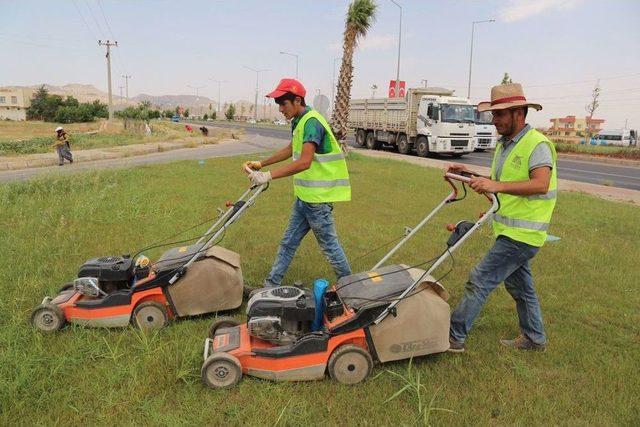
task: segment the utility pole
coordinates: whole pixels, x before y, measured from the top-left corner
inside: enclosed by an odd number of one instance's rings
[[[429,87],[427,86],[428,82],[426,79],[422,79],[421,82],[423,83],[425,88]]]
[[[123,77],[125,80],[126,94],[126,98],[129,99],[128,84],[128,79],[129,79],[133,76],[129,75],[122,75],[122,79]]]
[[[120,85],[119,88],[120,97],[120,101],[122,102],[123,96],[123,90],[124,86]]]
[[[111,70],[110,49],[112,46],[116,47],[118,46],[117,41],[111,42],[108,39],[105,43],[99,40],[99,46],[106,46],[106,52],[108,75],[108,91],[109,107],[109,111],[108,120],[111,121],[113,117],[112,89],[111,78]]]
[[[220,96],[221,90],[221,83],[228,83],[228,81],[223,81],[210,78],[208,79],[215,82],[218,84],[218,101],[217,112],[217,116],[220,117],[221,99],[221,94]]]
[[[280,51],[279,53],[283,55],[287,55],[295,57],[296,61],[296,67],[295,78],[298,79],[298,71],[299,55],[294,53],[284,52],[286,51]]]
[[[196,86],[186,85],[190,88],[195,89],[196,95],[196,103],[200,103],[199,102],[199,89],[206,87],[204,85],[200,86]],[[198,108],[199,113],[202,114],[202,110],[201,105],[197,104],[194,106],[197,108]]]
[[[254,111],[254,119],[257,123],[257,108],[258,110],[257,101],[258,97],[259,81],[259,76],[260,72],[271,71],[267,69],[261,69],[257,70],[247,66],[243,66],[245,68],[256,73],[256,86],[255,90]]]

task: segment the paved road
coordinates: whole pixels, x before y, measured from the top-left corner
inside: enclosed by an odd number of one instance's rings
[[[562,158],[558,160],[559,178],[596,184],[602,184],[615,187],[640,190],[640,167],[634,166],[626,166],[614,164]],[[253,125],[216,123],[216,126],[243,127],[247,135],[257,135],[266,137],[287,139],[291,136],[288,125],[280,128],[262,127]],[[473,165],[490,167],[492,152],[476,152],[454,160],[458,162]],[[355,143],[351,137],[350,144],[355,147]]]

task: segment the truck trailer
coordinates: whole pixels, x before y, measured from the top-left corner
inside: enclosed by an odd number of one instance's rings
[[[415,88],[407,90],[406,98],[354,99],[350,101],[349,116],[349,127],[355,132],[357,145],[371,149],[379,149],[384,145],[395,146],[401,154],[410,154],[414,149],[420,157],[428,157],[431,153],[448,154],[457,157],[473,152],[475,148],[475,116],[474,107],[467,98],[454,96],[453,90],[441,88]]]

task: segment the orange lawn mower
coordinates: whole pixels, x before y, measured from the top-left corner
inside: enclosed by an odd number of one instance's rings
[[[450,308],[447,302],[448,295],[444,287],[431,274],[474,232],[498,210],[500,204],[494,194],[486,194],[492,206],[476,222],[464,221],[446,226],[451,233],[444,251],[437,257],[417,265],[382,265],[444,206],[465,198],[467,193],[465,185],[473,174],[459,174],[445,173],[445,179],[454,190],[413,229],[407,229],[404,238],[369,271],[340,278],[334,286],[327,290],[328,281],[321,279],[315,280],[313,290],[292,286],[259,289],[247,303],[247,322],[240,325],[233,318],[218,318],[211,325],[205,342],[201,375],[204,384],[212,388],[225,388],[235,386],[244,374],[265,379],[298,381],[323,379],[326,374],[344,384],[356,384],[368,377],[375,362],[386,362],[446,351],[449,347]],[[454,181],[461,183],[464,194],[458,199],[459,188]],[[417,267],[430,264],[426,271]]]
[[[235,203],[226,202],[227,210],[219,209],[217,218],[213,218],[174,235],[140,251],[133,258],[129,255],[100,257],[89,260],[80,268],[76,279],[62,287],[56,297],[45,297],[41,304],[32,311],[31,319],[33,326],[44,332],[54,332],[71,323],[94,327],[124,327],[131,324],[142,329],[152,329],[164,327],[173,319],[235,309],[241,306],[244,286],[240,261],[240,255],[218,245],[229,227],[239,219],[269,185],[250,187]],[[146,256],[135,257],[144,250],[180,243],[191,242],[198,239],[195,244],[168,249],[152,266]],[[203,235],[190,239],[165,243],[169,239],[211,221],[216,221]]]

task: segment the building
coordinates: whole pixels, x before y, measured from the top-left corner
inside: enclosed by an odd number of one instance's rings
[[[552,125],[546,132],[547,136],[554,140],[578,143],[585,137],[585,133],[589,129],[592,135],[597,134],[601,130],[601,126],[606,120],[584,117],[586,118],[576,118],[576,116],[567,116],[563,118],[554,118],[550,119]]]
[[[0,120],[5,120],[5,119],[21,121],[22,120],[26,120],[26,109],[30,106],[30,101],[35,92],[33,89],[25,88],[0,88]]]

